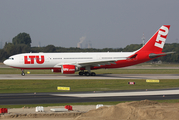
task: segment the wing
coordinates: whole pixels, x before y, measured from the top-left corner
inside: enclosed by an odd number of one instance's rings
[[[126,57],[120,57],[122,58],[114,59],[104,59],[106,60],[101,59],[88,61],[81,61],[77,62],[65,63],[60,63],[54,66],[55,67],[60,67],[65,64],[74,65],[80,67],[91,66],[95,66],[106,65],[117,64],[114,62],[121,60],[125,60],[128,58]]]
[[[117,64],[114,62],[121,60],[125,60],[128,58],[121,58],[119,59],[111,59],[101,60],[103,59],[99,60],[91,61],[86,61],[78,62],[78,65],[82,66],[80,67],[89,66],[95,66],[106,65]]]

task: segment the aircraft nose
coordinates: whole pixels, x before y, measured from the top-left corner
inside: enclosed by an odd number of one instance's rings
[[[2,63],[6,65],[7,64],[7,60],[6,60]]]
[[[8,60],[6,60],[3,62],[5,65],[9,65],[8,62]]]

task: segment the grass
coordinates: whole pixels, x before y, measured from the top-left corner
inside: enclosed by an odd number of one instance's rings
[[[96,72],[96,74],[177,74],[179,73],[179,69],[98,69],[100,70],[95,70],[91,72]],[[8,68],[0,68],[0,74],[20,74],[21,72],[21,70],[20,69]],[[25,70],[25,72],[29,71],[31,75],[32,74],[62,74],[60,73],[54,73],[50,70]],[[78,74],[78,72],[75,73]]]
[[[144,80],[139,79],[131,80],[130,79],[126,80],[117,80],[119,79],[113,80],[91,80],[85,79],[87,80],[0,80],[0,93],[25,93],[44,92],[65,92],[63,91],[59,91],[57,90],[57,86],[64,86],[71,87],[70,93],[71,92],[79,92],[84,91],[82,92],[89,91],[106,91],[125,90],[133,90],[152,89],[158,89],[175,88],[179,87],[179,79],[174,79],[170,80],[166,79],[164,80],[160,80],[160,83],[145,83],[147,82],[143,79]],[[137,83],[134,85],[128,85],[129,80]]]

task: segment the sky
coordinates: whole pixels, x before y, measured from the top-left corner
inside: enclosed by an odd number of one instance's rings
[[[31,46],[42,46],[53,45],[63,47],[77,47],[77,45],[80,41],[82,44],[82,48],[85,48],[87,43],[91,43],[93,48],[123,48],[128,45],[133,44],[141,44],[142,40],[143,32],[145,37],[145,43],[163,24],[171,25],[169,33],[167,38],[166,43],[174,43],[179,42],[179,0],[0,0],[0,47],[2,47],[5,42],[12,42],[13,37],[19,34],[24,32],[30,34],[31,39],[32,41]]]

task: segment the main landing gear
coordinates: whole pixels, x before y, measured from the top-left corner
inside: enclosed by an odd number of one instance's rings
[[[94,72],[88,72],[80,71],[79,74],[81,76],[85,75],[86,76],[96,76],[96,73]]]
[[[23,76],[25,76],[25,73],[23,69],[21,69],[22,73],[20,74]]]
[[[86,76],[96,76],[96,73],[95,72],[91,72],[91,70],[90,66],[86,66],[85,69],[88,71],[84,72],[84,70],[80,71],[79,74],[81,76],[85,75]]]

